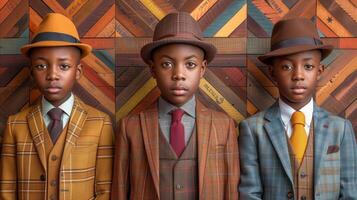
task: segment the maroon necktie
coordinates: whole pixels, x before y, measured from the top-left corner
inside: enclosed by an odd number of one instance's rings
[[[63,111],[59,108],[52,108],[48,113],[48,114],[51,119],[51,121],[48,127],[49,132],[53,143],[55,143],[57,139],[63,128],[61,117],[63,113]]]
[[[183,151],[185,147],[184,127],[181,121],[184,111],[181,109],[176,109],[171,112],[172,117],[170,129],[170,144],[177,155],[179,157]]]

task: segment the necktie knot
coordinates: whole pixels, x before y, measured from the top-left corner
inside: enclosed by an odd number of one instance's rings
[[[176,109],[171,112],[172,118],[172,122],[180,122],[184,113],[184,110],[180,109]]]
[[[295,111],[292,116],[291,118],[291,122],[293,126],[296,124],[300,124],[304,126],[305,126],[305,117],[303,112],[299,111]]]
[[[49,117],[53,120],[61,120],[61,119],[63,112],[61,109],[56,107],[57,108],[53,108],[49,111],[48,112]]]

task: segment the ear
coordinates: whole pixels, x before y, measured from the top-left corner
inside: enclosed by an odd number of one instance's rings
[[[318,71],[317,74],[318,72],[317,76],[317,80],[319,80],[325,68],[326,67],[322,64],[321,63],[318,67]]]
[[[83,72],[82,64],[80,62],[77,66],[76,73],[76,80],[79,80]]]
[[[151,74],[154,79],[156,79],[156,75],[154,66],[154,62],[151,60],[149,60],[149,66]]]
[[[200,78],[203,78],[204,75],[207,67],[207,60],[203,60],[202,62],[201,69]]]

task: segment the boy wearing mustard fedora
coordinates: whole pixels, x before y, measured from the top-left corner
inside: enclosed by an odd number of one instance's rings
[[[239,190],[241,199],[269,199],[273,200],[288,199],[308,200],[317,199],[326,200],[349,199],[357,199],[357,147],[356,142],[351,124],[348,120],[337,117],[317,106],[313,99],[319,77],[325,68],[320,62],[332,51],[332,46],[322,44],[314,24],[310,20],[301,18],[295,18],[280,21],[274,26],[271,41],[271,52],[259,57],[260,61],[269,65],[271,74],[279,89],[280,97],[278,101],[269,108],[245,120],[240,123],[239,148],[240,148],[241,176]]]
[[[238,193],[237,188],[239,175],[238,149],[235,129],[233,120],[223,113],[206,108],[195,96],[200,80],[203,76],[208,63],[214,58],[217,49],[211,44],[204,42],[198,24],[187,12],[170,13],[160,21],[156,26],[152,42],[144,46],[141,50],[141,57],[148,64],[161,92],[161,98],[149,108],[139,113],[125,117],[121,120],[116,145],[112,195],[112,199],[146,199],[151,200],[160,199],[167,200],[174,199],[178,200],[209,199],[215,200],[226,199],[238,199]]]
[[[75,26],[71,20],[61,14],[51,13],[46,16],[41,23],[31,43],[21,48],[22,53],[30,58],[30,67],[31,75],[43,97],[33,105],[14,115],[9,117],[6,130],[4,134],[0,162],[0,200],[74,199],[78,200],[97,199],[110,199],[114,137],[111,121],[108,115],[84,103],[77,97],[72,94],[72,87],[82,74],[82,66],[79,60],[90,53],[91,49],[89,45],[81,43]]]

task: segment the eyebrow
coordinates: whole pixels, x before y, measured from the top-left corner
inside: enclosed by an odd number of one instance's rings
[[[191,55],[184,58],[186,60],[193,58],[197,58],[197,56],[195,55]],[[166,57],[173,60],[175,59],[167,55],[163,55],[163,57]]]
[[[48,60],[46,58],[42,57],[38,57],[34,58],[34,60]],[[63,61],[70,60],[70,58],[58,58],[59,61]]]
[[[192,55],[185,58],[185,60],[187,60],[193,58],[197,58],[196,55]]]
[[[308,58],[303,58],[304,61],[310,60],[314,59],[311,57],[306,57]]]
[[[63,61],[70,60],[70,58],[58,58],[59,61]]]

